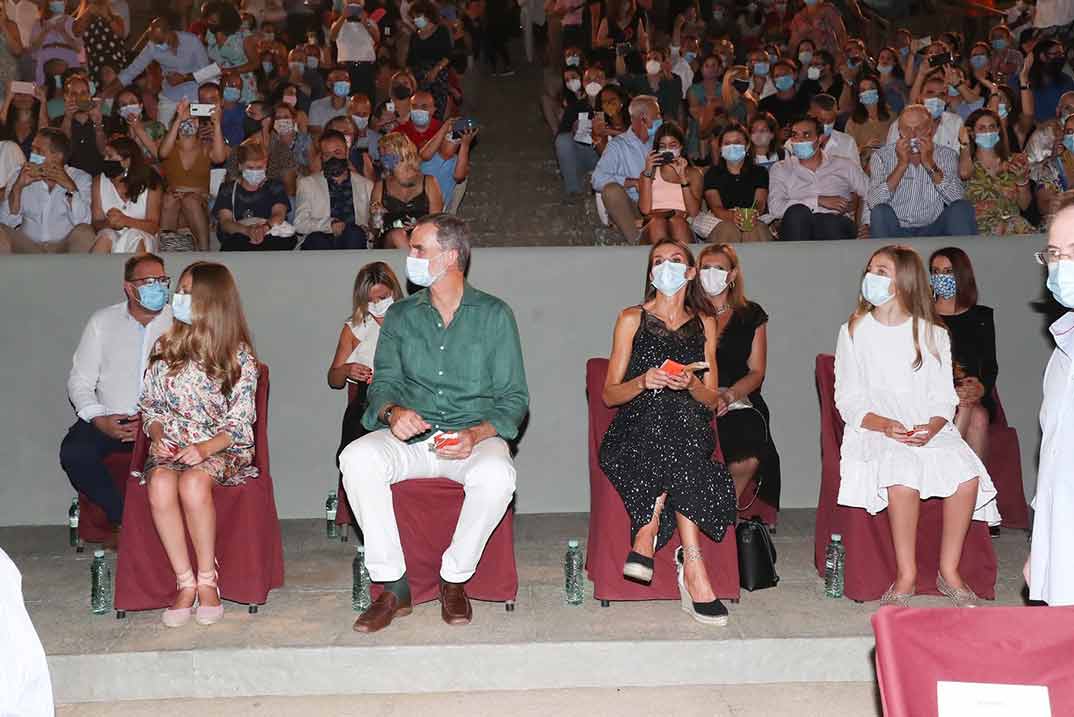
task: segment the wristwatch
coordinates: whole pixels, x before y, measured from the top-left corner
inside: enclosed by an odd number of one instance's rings
[[[386,409],[383,410],[382,415],[383,421],[386,425],[390,425],[391,416],[393,412],[397,406],[396,404],[389,404]]]
[[[654,178],[654,172],[648,172],[642,171],[641,176],[647,178],[651,180]]]

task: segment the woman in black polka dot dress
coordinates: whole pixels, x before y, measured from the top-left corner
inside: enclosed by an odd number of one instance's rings
[[[101,67],[110,66],[118,70],[128,66],[128,58],[123,37],[125,30],[123,18],[112,11],[108,0],[82,0],[74,25],[74,32],[83,42],[91,78],[99,84]]]

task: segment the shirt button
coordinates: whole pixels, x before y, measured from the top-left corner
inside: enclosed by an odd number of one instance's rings
[[[442,390],[438,390],[438,395],[442,395],[443,393],[443,391]]]
[[[437,325],[438,328],[442,328],[442,324],[438,322]]]
[[[442,376],[443,375],[443,371],[441,370],[442,371],[438,371],[438,375]]]
[[[441,345],[440,348],[441,351],[445,350],[445,346]]]

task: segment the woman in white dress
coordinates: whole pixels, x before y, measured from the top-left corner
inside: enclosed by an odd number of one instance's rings
[[[348,445],[366,432],[360,423],[366,407],[366,391],[372,380],[372,368],[381,325],[388,310],[393,302],[402,298],[400,283],[390,267],[385,262],[373,262],[362,267],[356,277],[352,294],[352,314],[343,326],[332,363],[328,371],[328,382],[331,388],[339,390],[351,384],[357,389],[353,400],[349,401],[343,420],[341,441],[336,456]]]
[[[960,577],[958,567],[971,519],[999,522],[995,490],[984,466],[951,422],[959,400],[954,388],[950,344],[946,329],[934,313],[929,280],[921,259],[911,248],[891,245],[874,252],[865,270],[858,307],[839,331],[836,358],[835,403],[846,425],[841,452],[841,481],[838,503],[866,509],[872,515],[887,508],[898,569],[894,582],[882,599],[882,604],[907,606],[916,588],[916,538],[920,499],[943,497],[943,524],[937,588],[958,607],[975,607],[978,598]]]
[[[146,162],[143,152],[135,140],[125,136],[118,136],[111,140],[104,153],[103,173],[94,178],[91,205],[93,226],[97,233],[97,239],[91,251],[95,253],[130,253],[157,252],[163,194],[161,178]]]

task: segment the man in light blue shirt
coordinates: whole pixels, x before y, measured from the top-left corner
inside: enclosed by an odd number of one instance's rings
[[[639,178],[645,167],[646,157],[652,149],[653,138],[662,121],[660,106],[655,97],[648,95],[639,95],[632,100],[629,106],[631,125],[627,131],[610,139],[592,175],[592,188],[600,194],[611,221],[630,242],[636,240],[640,234],[635,221],[641,216],[637,206]]]
[[[197,101],[197,84],[192,73],[211,65],[205,47],[198,37],[188,32],[178,32],[172,29],[169,20],[164,17],[158,17],[151,23],[146,44],[130,65],[121,72],[109,90],[116,92],[121,88],[130,85],[154,60],[161,66],[164,76],[162,96],[175,104],[184,98],[193,103]]]

